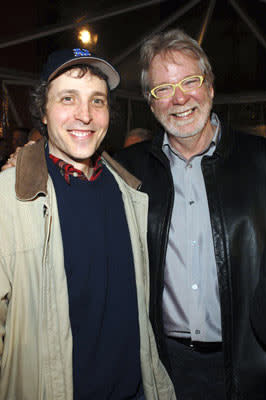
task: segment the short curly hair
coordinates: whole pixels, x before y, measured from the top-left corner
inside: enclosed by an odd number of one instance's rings
[[[78,69],[79,71],[77,78],[81,78],[89,71],[93,75],[98,77],[106,82],[108,93],[107,97],[109,109],[111,101],[110,96],[110,89],[107,76],[98,68],[94,66],[83,64],[79,64],[77,65],[71,66],[63,70],[58,74],[50,81],[39,81],[31,93],[31,100],[30,111],[32,118],[33,122],[33,126],[44,136],[48,137],[47,126],[42,122],[46,112],[46,107],[48,98],[48,94],[51,82],[59,76],[66,72],[74,69]]]

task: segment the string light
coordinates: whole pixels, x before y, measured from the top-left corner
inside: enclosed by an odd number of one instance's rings
[[[82,42],[82,43],[86,44],[91,43],[91,34],[88,30],[84,29],[79,32],[79,38]]]
[[[96,45],[98,41],[98,35],[96,34],[92,34],[88,29],[84,28],[83,27],[79,33],[79,39],[83,44],[87,44]]]

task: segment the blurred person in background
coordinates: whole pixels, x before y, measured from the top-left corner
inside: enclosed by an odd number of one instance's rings
[[[10,133],[10,139],[11,147],[10,152],[13,153],[16,151],[17,147],[21,147],[25,145],[27,143],[28,139],[29,129],[21,127],[15,127]]]
[[[22,147],[23,145],[27,146],[32,144],[39,140],[43,137],[41,133],[35,128],[34,128],[32,129],[31,129],[27,137],[27,141],[28,140],[26,143],[21,146],[17,146],[14,152],[10,154],[7,160],[2,164],[1,171],[3,171],[11,167],[15,167],[18,153]]]
[[[142,128],[136,128],[131,130],[126,134],[124,143],[124,147],[127,147],[133,145],[133,144],[148,140],[149,140],[152,138],[152,134],[150,130]]]

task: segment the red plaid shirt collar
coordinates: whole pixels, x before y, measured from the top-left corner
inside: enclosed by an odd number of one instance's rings
[[[60,172],[64,178],[67,183],[70,184],[70,176],[73,176],[85,181],[95,181],[100,175],[102,171],[102,164],[101,155],[96,158],[95,158],[92,176],[88,179],[83,172],[75,168],[71,165],[49,153],[49,157],[53,162],[60,170]]]

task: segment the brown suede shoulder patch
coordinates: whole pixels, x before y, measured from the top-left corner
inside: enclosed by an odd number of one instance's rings
[[[45,140],[43,139],[33,144],[23,147],[18,154],[16,168],[16,183],[15,187],[17,198],[21,200],[30,200],[36,197],[40,193],[47,194],[47,187],[48,173],[45,156],[44,148],[45,144]]]

